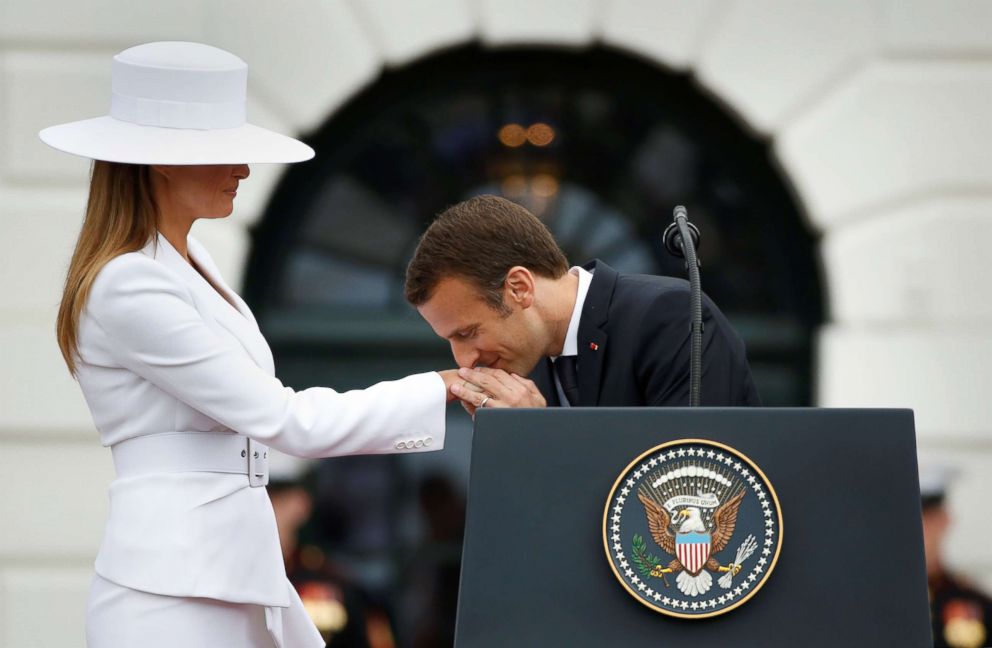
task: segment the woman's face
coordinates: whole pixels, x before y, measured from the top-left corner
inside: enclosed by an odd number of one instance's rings
[[[169,165],[157,165],[153,167],[154,175],[161,191],[156,192],[160,209],[192,219],[203,218],[222,218],[231,214],[240,181],[247,178],[251,172],[247,164],[238,165],[191,165],[187,166]]]

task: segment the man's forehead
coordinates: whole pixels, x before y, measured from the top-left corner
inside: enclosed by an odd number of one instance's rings
[[[480,311],[488,307],[478,289],[467,280],[459,277],[449,277],[441,280],[428,300],[416,309],[426,319],[438,335],[447,337],[461,330],[479,324]]]

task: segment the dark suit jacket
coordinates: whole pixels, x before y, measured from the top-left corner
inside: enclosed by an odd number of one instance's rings
[[[595,272],[581,314],[578,333],[578,381],[581,406],[688,406],[690,347],[689,312],[689,285],[687,281],[670,277],[622,274],[597,259],[584,267]],[[703,296],[703,374],[701,384],[701,406],[759,406],[760,402],[746,357],[744,344],[715,304]],[[560,405],[550,359],[544,357],[530,374],[551,407]]]

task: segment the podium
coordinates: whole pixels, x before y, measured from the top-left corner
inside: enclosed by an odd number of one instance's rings
[[[547,646],[792,646],[931,646],[913,415],[910,410],[723,408],[554,408],[538,410],[480,409],[475,422],[456,632],[457,648]],[[750,459],[774,488],[781,515],[781,546],[773,569],[749,599],[722,614],[705,618],[679,618],[660,613],[634,598],[611,567],[608,542],[603,543],[606,503],[623,471],[651,448],[682,439],[700,439],[729,447]],[[673,593],[675,582],[651,578],[657,589]]]

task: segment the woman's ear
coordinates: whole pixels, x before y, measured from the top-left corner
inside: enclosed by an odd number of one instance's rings
[[[169,165],[149,165],[150,175],[159,177],[161,179],[169,179],[171,174]]]

